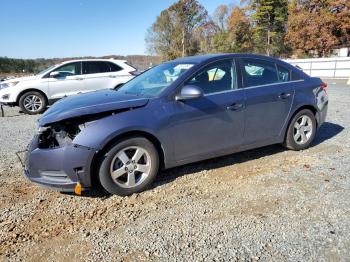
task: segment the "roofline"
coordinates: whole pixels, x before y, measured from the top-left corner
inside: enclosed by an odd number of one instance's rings
[[[173,60],[167,61],[168,62],[178,62],[193,63],[197,64],[200,63],[215,60],[228,58],[241,57],[261,58],[262,59],[273,59],[282,60],[279,58],[260,54],[244,53],[221,53],[217,54],[210,54],[191,56],[177,58]]]
[[[98,59],[100,58],[89,58],[85,59],[76,59],[63,61],[63,62],[59,64],[64,64],[73,62],[77,62],[92,61],[107,61],[112,62],[110,61],[119,62],[127,62],[127,60],[123,59],[104,58]]]

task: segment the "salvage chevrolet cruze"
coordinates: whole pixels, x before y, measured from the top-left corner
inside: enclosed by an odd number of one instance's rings
[[[29,145],[25,168],[25,174],[31,181],[63,191],[80,191],[76,188],[89,189],[99,183],[111,194],[128,195],[145,190],[155,178],[159,170],[272,144],[282,144],[293,151],[307,148],[313,140],[317,129],[325,120],[328,104],[326,85],[318,78],[310,77],[298,69],[280,60],[258,55],[223,54],[190,57],[178,59],[156,66],[133,79],[117,90],[98,91],[66,98],[53,105],[39,120],[37,133]]]

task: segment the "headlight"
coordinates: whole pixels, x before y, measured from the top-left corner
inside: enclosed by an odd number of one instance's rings
[[[11,82],[0,84],[0,89],[2,89],[12,87],[18,84],[20,82],[18,81],[14,81],[16,82]]]

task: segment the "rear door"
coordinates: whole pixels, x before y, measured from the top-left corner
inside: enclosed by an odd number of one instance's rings
[[[115,71],[122,70],[117,65],[113,66],[113,64],[107,61],[83,61],[83,66],[84,88],[85,92],[93,91],[103,89],[110,89],[115,87],[116,81],[117,76]]]
[[[73,95],[84,91],[83,79],[81,69],[81,62],[71,62],[73,63],[68,63],[61,66],[53,70],[60,73],[55,77],[50,77],[48,73],[49,79],[48,81],[49,85],[49,99],[57,99],[61,98],[65,96]]]
[[[246,91],[246,101],[244,143],[247,145],[257,143],[264,143],[268,144],[279,136],[282,129],[288,118],[292,105],[294,94],[294,86],[290,79],[290,71],[278,65],[272,61],[268,60],[252,58],[240,58],[240,65],[243,81],[243,87]]]

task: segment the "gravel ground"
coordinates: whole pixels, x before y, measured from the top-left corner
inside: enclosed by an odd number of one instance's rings
[[[350,86],[330,84],[329,93],[331,99],[327,121],[321,128],[312,147],[302,152],[287,151],[279,146],[272,146],[189,165],[162,172],[153,188],[148,191],[128,197],[106,196],[98,191],[82,197],[64,194],[44,189],[26,181],[22,174],[22,168],[14,153],[23,150],[34,132],[36,116],[19,115],[15,109],[5,110],[8,116],[0,119],[0,261],[65,261],[69,259],[99,261],[136,261],[233,260],[350,261],[350,160],[349,156],[350,98]]]

